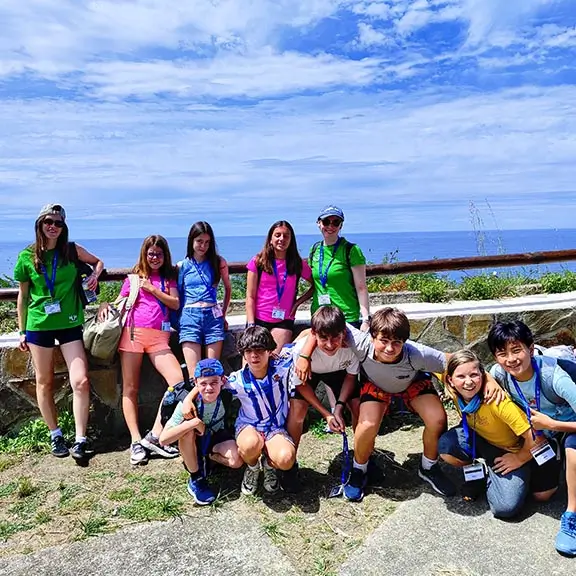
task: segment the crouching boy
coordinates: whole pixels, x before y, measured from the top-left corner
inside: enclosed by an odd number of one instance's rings
[[[288,378],[292,363],[292,356],[275,360],[271,358],[271,353],[276,349],[276,344],[268,329],[258,326],[247,328],[238,341],[238,349],[246,363],[244,368],[231,374],[225,387],[240,400],[240,409],[236,424],[236,440],[240,455],[247,465],[241,487],[242,494],[251,495],[256,494],[261,468],[263,472],[263,485],[266,492],[275,493],[280,487],[277,470],[288,470],[293,466],[295,459],[295,446],[286,429],[286,422],[289,406],[289,387]]]
[[[176,407],[172,416],[166,424],[160,437],[162,444],[171,444],[177,440],[184,465],[190,474],[187,489],[197,505],[208,505],[217,498],[207,482],[210,460],[232,468],[239,468],[243,462],[239,455],[233,432],[225,428],[225,408],[220,394],[225,380],[223,365],[216,359],[203,359],[196,365],[194,374],[195,388]]]

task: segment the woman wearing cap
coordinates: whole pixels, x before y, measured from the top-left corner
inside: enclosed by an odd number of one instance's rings
[[[36,392],[39,409],[50,431],[52,455],[65,458],[70,453],[77,461],[86,458],[86,432],[89,413],[90,395],[87,361],[82,336],[82,326],[84,319],[83,306],[77,290],[77,269],[72,259],[73,250],[68,241],[68,231],[65,208],[57,204],[49,204],[43,207],[35,223],[35,242],[19,253],[13,276],[19,283],[17,307],[20,336],[20,350],[31,352],[36,378]],[[53,396],[54,378],[54,349],[57,341],[69,372],[69,378],[73,393],[73,408],[76,432],[75,442],[69,452],[57,422],[57,411]],[[77,259],[93,266],[93,274],[86,279],[88,290],[95,290],[103,267],[103,262],[76,243]]]
[[[366,260],[360,248],[355,244],[348,242],[340,233],[344,220],[344,215],[342,210],[336,206],[329,205],[325,207],[320,214],[317,221],[323,240],[313,245],[308,260],[313,273],[314,291],[311,313],[313,313],[322,305],[334,305],[341,309],[345,316],[347,322],[359,328],[368,329],[370,317],[369,310],[369,299],[366,284]]]

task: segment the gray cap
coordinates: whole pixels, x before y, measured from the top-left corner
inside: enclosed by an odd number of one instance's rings
[[[60,215],[63,221],[67,220],[66,219],[66,212],[64,208],[59,204],[48,204],[43,206],[39,214],[37,219],[50,215]]]

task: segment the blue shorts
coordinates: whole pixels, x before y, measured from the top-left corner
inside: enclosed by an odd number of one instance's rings
[[[283,436],[287,440],[294,445],[294,442],[292,438],[284,427],[278,427],[272,426],[265,431],[258,430],[256,425],[249,423],[238,418],[235,425],[235,438],[237,438],[242,431],[249,426],[253,428],[261,435],[265,442],[271,440],[274,436],[279,435]]]
[[[225,337],[224,330],[224,317],[214,318],[212,307],[203,308],[199,307],[184,307],[180,320],[179,343],[189,342],[206,345],[224,341]]]
[[[81,325],[76,327],[56,330],[34,331],[26,331],[26,343],[48,348],[52,348],[58,345],[62,345],[74,341],[83,340],[83,330]]]

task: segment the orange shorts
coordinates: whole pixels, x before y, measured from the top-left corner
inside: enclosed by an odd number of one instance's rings
[[[416,397],[426,394],[438,394],[432,382],[429,378],[424,378],[413,381],[404,392],[396,393],[389,393],[384,391],[376,386],[372,382],[366,381],[361,384],[360,398],[360,402],[375,401],[385,405],[384,414],[387,413],[393,400],[397,398],[401,399],[409,410],[414,412],[411,403]]]
[[[118,349],[123,352],[144,353],[154,353],[170,349],[169,342],[170,332],[148,328],[133,328],[133,339],[131,339],[131,329],[127,327],[123,329]]]

